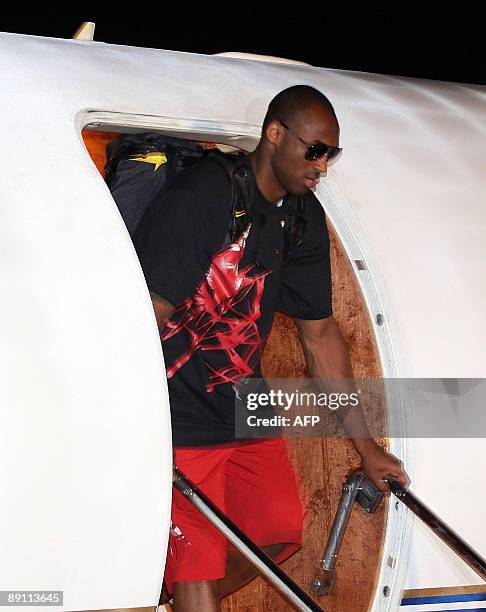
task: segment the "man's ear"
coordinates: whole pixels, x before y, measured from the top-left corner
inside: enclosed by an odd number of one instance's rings
[[[274,120],[268,124],[265,132],[265,136],[268,141],[273,145],[279,145],[282,135],[283,127],[278,120]]]

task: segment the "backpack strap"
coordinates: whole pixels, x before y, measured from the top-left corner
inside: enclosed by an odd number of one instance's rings
[[[225,154],[217,149],[213,149],[205,154],[217,160],[227,173],[231,182],[232,218],[223,248],[235,241],[247,228],[250,223],[254,221],[257,225],[257,265],[260,265],[260,241],[265,218],[261,215],[257,215],[255,211],[255,178],[252,171],[245,165],[246,154]],[[284,228],[284,260],[288,257],[290,251],[302,243],[307,221],[305,201],[306,197],[288,194],[285,196],[286,208],[286,218]]]
[[[305,197],[288,194],[285,196],[287,205],[285,224],[284,243],[284,260],[288,257],[290,251],[300,245],[303,240],[307,221]]]
[[[255,180],[252,172],[245,166],[246,155],[242,154],[225,154],[215,148],[206,153],[207,157],[214,159],[223,167],[229,177],[231,185],[231,220],[225,245],[232,243],[246,230],[253,219],[255,214],[254,206],[255,196]]]

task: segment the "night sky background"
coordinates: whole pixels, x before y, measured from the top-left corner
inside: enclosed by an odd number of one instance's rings
[[[349,2],[344,9],[331,8],[324,3],[295,3],[291,5],[275,5],[274,10],[255,9],[250,5],[233,2],[226,3],[224,11],[209,2],[194,10],[189,3],[138,3],[110,4],[110,10],[98,8],[87,9],[65,8],[51,14],[47,9],[41,16],[25,11],[24,15],[2,17],[0,31],[66,38],[70,38],[82,21],[96,22],[95,40],[110,43],[202,53],[237,51],[279,56],[304,61],[316,66],[486,85],[486,18],[467,3],[457,4],[453,12],[446,10],[424,12],[423,8],[380,9],[376,8],[354,9]]]

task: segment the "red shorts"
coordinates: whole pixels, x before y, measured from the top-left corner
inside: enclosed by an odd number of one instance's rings
[[[281,543],[288,544],[276,558],[278,564],[300,548],[302,539],[302,510],[293,469],[289,460],[286,442],[281,439],[268,439],[254,442],[242,441],[204,448],[183,448],[175,449],[176,466],[204,493],[246,534],[260,546]],[[232,548],[225,538],[180,492],[173,488],[172,522],[177,534],[179,529],[183,536],[178,536],[171,532],[164,580],[169,593],[173,593],[173,583],[178,581],[215,580],[224,578],[228,548]]]

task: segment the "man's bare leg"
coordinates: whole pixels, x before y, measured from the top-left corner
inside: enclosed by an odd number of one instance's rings
[[[173,592],[174,612],[194,612],[200,610],[206,612],[220,612],[219,580],[196,580],[198,581],[174,582]]]
[[[222,599],[246,584],[256,577],[259,573],[255,566],[248,561],[239,551],[233,550],[228,553],[225,578],[219,580],[219,586],[220,598]],[[284,543],[261,547],[273,560],[288,545]]]
[[[208,580],[181,582],[175,582],[173,595],[174,603],[174,612],[192,612],[196,610],[204,610],[204,612],[220,612],[220,600],[247,583],[257,576],[258,572],[252,564],[238,551],[229,551],[225,578],[213,581]],[[287,544],[276,544],[262,547],[262,548],[270,557],[275,558]]]

